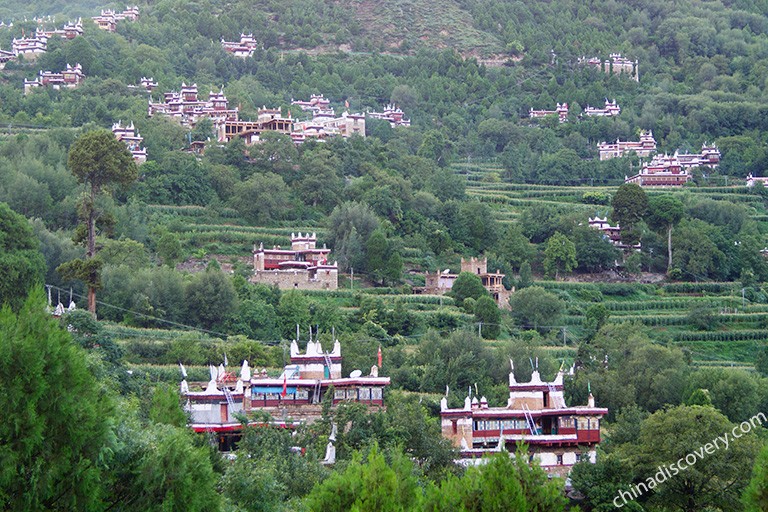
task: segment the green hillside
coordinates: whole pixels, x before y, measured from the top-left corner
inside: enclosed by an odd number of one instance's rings
[[[642,484],[671,459],[707,452],[701,464],[636,498],[635,511],[708,510],[743,512],[765,508],[766,431],[758,425],[768,401],[768,188],[746,186],[746,176],[768,177],[768,2],[759,0],[530,1],[486,0],[156,0],[139,3],[139,20],[119,20],[114,33],[101,30],[89,19],[104,9],[124,10],[122,2],[0,1],[0,50],[8,51],[13,40],[83,17],[84,33],[71,39],[50,36],[45,54],[9,60],[0,74],[0,304],[0,369],[4,378],[0,509],[252,511],[335,510],[610,510],[617,490]],[[219,435],[190,432],[187,402],[177,393],[182,375],[195,390],[224,359],[233,376],[244,358],[254,370],[278,378],[288,361],[298,325],[301,350],[309,339],[341,343],[344,376],[369,369],[391,379],[382,410],[371,412],[360,403],[324,401],[321,422],[292,429],[250,428],[231,459],[218,456]],[[457,466],[459,450],[441,435],[440,410],[464,405],[468,393],[510,409],[510,361],[518,383],[528,382],[536,369],[547,382],[563,371],[565,403],[608,408],[595,428],[595,411],[562,419],[602,439],[595,463],[578,463],[572,471],[570,500],[530,457],[499,457],[480,469]],[[365,136],[311,138],[297,145],[288,133],[258,132],[258,142],[221,139],[210,118],[185,126],[152,109],[167,93],[194,84],[203,101],[222,92],[241,120],[254,121],[265,106],[299,123],[312,117],[295,103],[322,93],[336,114],[381,112],[389,103],[401,108],[410,127],[367,115]],[[253,284],[254,245],[287,247],[292,233],[315,233],[339,267],[338,289],[305,290]],[[720,163],[693,168],[685,186],[645,189],[623,184],[649,161],[633,153],[601,161],[598,143],[636,140],[650,129],[658,154],[693,153],[715,144]],[[506,276],[498,304],[473,271],[459,275],[449,295],[426,289],[426,273],[459,273],[463,259],[478,257]],[[81,63],[85,78],[76,88],[38,86],[25,93],[24,82],[68,66]],[[116,123],[137,128],[148,161],[134,169],[129,152],[106,131]],[[756,431],[715,454],[703,447],[741,425]],[[235,57],[220,44],[252,33],[257,43],[249,57]],[[598,216],[620,227],[624,251],[588,222]],[[618,53],[637,64],[638,80],[602,66]],[[42,302],[69,304],[70,296],[78,308],[53,323]],[[616,100],[617,116],[590,116],[588,110]],[[323,464],[333,424],[338,462]],[[568,103],[567,119],[533,113]],[[272,419],[252,413],[245,419],[265,427]],[[139,85],[144,77],[159,83],[151,92]],[[94,296],[97,320],[85,310]],[[244,418],[232,415],[225,431]]]

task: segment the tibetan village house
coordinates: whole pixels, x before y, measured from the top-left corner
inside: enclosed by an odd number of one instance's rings
[[[222,37],[221,42],[222,48],[227,52],[237,57],[246,58],[252,56],[254,51],[259,46],[252,33],[246,35],[246,34],[241,33],[240,40],[239,42],[233,42],[225,41]]]
[[[184,126],[193,127],[200,120],[204,118],[210,118],[215,125],[229,121],[238,121],[238,108],[230,109],[228,105],[228,101],[222,90],[218,92],[209,91],[208,100],[198,99],[198,89],[196,84],[189,85],[182,83],[180,92],[173,91],[165,93],[161,102],[153,103],[152,98],[149,99],[148,112],[149,117],[158,114],[165,115],[179,122]]]
[[[758,182],[764,186],[768,186],[768,177],[761,177],[753,176],[751,173],[746,176],[746,187],[754,187]]]
[[[35,59],[39,55],[47,51],[47,36],[40,34],[35,34],[35,37],[30,37],[14,38],[12,41],[12,51],[15,56],[22,56],[26,59]]]
[[[34,89],[40,87],[49,87],[56,90],[63,88],[75,88],[84,80],[85,76],[82,71],[82,67],[79,63],[74,66],[66,65],[66,69],[60,73],[56,73],[49,71],[40,71],[37,78],[30,80],[24,80],[24,93],[28,94]]]
[[[599,108],[588,106],[584,108],[582,115],[590,117],[614,117],[619,115],[621,111],[620,107],[617,103],[616,100],[610,101],[606,98],[605,101],[604,108],[601,109]]]
[[[136,5],[132,7],[128,6],[123,12],[118,12],[110,10],[102,10],[100,15],[92,17],[92,19],[100,29],[115,33],[117,27],[117,23],[124,20],[135,21],[139,18],[139,9]]]
[[[705,167],[716,168],[720,160],[720,153],[717,147],[704,144],[701,153],[693,154],[675,152],[675,155],[655,155],[649,163],[644,164],[639,174],[625,178],[625,183],[635,183],[644,187],[680,187],[692,179],[690,171],[697,167]]]
[[[645,131],[641,132],[639,141],[624,141],[618,140],[614,143],[602,142],[598,144],[599,157],[601,161],[616,158],[620,158],[629,152],[634,152],[638,157],[645,158],[651,156],[652,153],[656,151],[657,144],[651,131]]]
[[[322,94],[312,94],[309,101],[294,100],[292,98],[291,105],[296,105],[303,111],[308,111],[314,114],[317,113],[327,112],[334,113],[330,106],[330,100],[326,99]]]
[[[266,132],[276,132],[291,136],[293,129],[294,120],[290,116],[286,117],[283,116],[280,109],[269,109],[265,106],[258,110],[257,117],[255,121],[248,120],[226,119],[222,122],[216,124],[217,138],[219,142],[228,142],[237,137],[242,138],[247,146],[260,142],[262,134]]]
[[[321,418],[323,399],[330,400],[334,406],[344,402],[356,402],[364,404],[373,410],[383,409],[384,405],[384,388],[390,384],[390,377],[378,377],[378,365],[372,366],[369,376],[363,376],[360,370],[352,371],[349,377],[342,377],[341,368],[342,357],[340,343],[336,339],[331,352],[325,351],[319,341],[308,341],[305,353],[301,352],[295,339],[290,346],[290,362],[279,376],[269,377],[264,369],[253,376],[246,360],[237,374],[229,373],[224,365],[211,368],[211,380],[206,384],[189,384],[184,379],[181,384],[181,391],[187,403],[186,410],[190,413],[192,430],[214,433],[219,437],[219,448],[223,451],[232,450],[242,434],[243,424],[237,416],[263,411],[271,416],[273,425],[291,428],[303,422],[312,422]],[[249,424],[264,424],[260,420]]]
[[[112,125],[112,132],[118,140],[124,142],[131,153],[135,162],[139,164],[146,162],[147,158],[147,150],[141,146],[143,139],[135,128],[133,122],[124,127],[119,122]]]
[[[461,263],[461,272],[468,272],[477,275],[481,280],[484,287],[491,295],[500,307],[508,307],[508,300],[510,295],[510,291],[506,290],[502,283],[505,274],[499,272],[493,273],[489,273],[487,269],[487,258],[477,258],[473,257],[469,259],[462,258]],[[425,294],[441,295],[450,291],[459,274],[451,273],[447,270],[442,272],[437,272],[434,274],[426,273],[425,278],[425,284],[424,288],[418,291]]]
[[[54,36],[58,36],[64,39],[73,39],[78,36],[83,35],[84,29],[83,31],[82,19],[78,19],[77,22],[69,22],[60,29],[49,30],[39,29],[37,30],[37,34],[49,38]]]
[[[594,218],[588,218],[589,227],[601,231],[604,237],[612,243],[615,247],[622,249],[633,249],[638,250],[642,247],[640,243],[630,246],[622,242],[621,237],[621,229],[618,223],[614,226],[610,225],[606,216],[604,219],[597,216]]]
[[[543,382],[536,368],[529,382],[517,383],[512,370],[509,375],[509,397],[505,407],[490,407],[485,397],[480,398],[467,396],[462,408],[449,409],[446,397],[441,400],[441,424],[443,436],[452,441],[455,446],[460,449],[461,461],[466,464],[476,464],[483,455],[503,450],[514,452],[517,441],[523,441],[527,444],[531,458],[537,459],[543,469],[552,475],[566,476],[574,464],[585,458],[594,463],[596,459],[596,448],[600,441],[600,419],[609,412],[606,408],[597,408],[590,392],[587,406],[569,406],[564,402],[563,371],[559,371],[553,382]]]
[[[556,110],[534,110],[532,107],[529,112],[529,119],[535,119],[544,118],[548,116],[552,116],[557,115],[560,123],[565,123],[568,119],[569,108],[567,103],[556,103]]]
[[[346,138],[357,135],[365,138],[365,115],[358,113],[352,114],[345,111],[338,117],[332,109],[325,111],[315,112],[311,120],[296,122],[294,125],[294,131],[291,135],[295,143],[299,144],[310,138],[314,138],[322,140],[328,137],[340,136]]]
[[[317,238],[315,233],[300,233],[291,235],[291,249],[283,249],[277,246],[272,249],[264,249],[263,244],[254,247],[253,255],[254,259],[254,275],[250,278],[252,282],[278,286],[281,289],[299,289],[334,290],[338,288],[338,266],[336,262],[332,263],[327,262],[331,249],[316,247]]]
[[[371,119],[380,119],[388,121],[391,127],[405,126],[406,127],[410,126],[411,122],[410,120],[405,118],[402,110],[393,104],[388,104],[385,108],[383,112],[369,112],[368,115]]]
[[[12,51],[7,51],[0,49],[0,69],[4,69],[7,62],[9,62],[15,59],[16,57]]]
[[[579,63],[594,67],[603,71],[608,74],[623,75],[627,76],[636,81],[639,81],[639,69],[638,60],[633,61],[624,57],[619,53],[612,53],[609,60],[601,61],[600,57],[593,57],[588,59],[585,57],[579,58]]]

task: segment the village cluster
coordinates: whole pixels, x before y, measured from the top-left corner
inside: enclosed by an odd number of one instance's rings
[[[331,351],[326,351],[310,330],[305,352],[301,353],[298,343],[299,332],[290,345],[290,361],[279,376],[269,377],[266,370],[252,371],[246,359],[235,372],[229,372],[225,364],[210,367],[210,380],[206,383],[188,383],[183,366],[180,388],[194,431],[215,434],[221,451],[232,451],[242,436],[244,426],[237,415],[259,411],[269,414],[276,425],[291,428],[321,419],[324,401],[330,400],[333,405],[348,402],[361,403],[373,411],[384,407],[384,394],[391,378],[378,376],[382,361],[381,349],[371,359],[376,362],[364,376],[362,370],[353,370],[346,378],[341,373],[341,345],[335,338]],[[536,361],[529,382],[517,382],[514,373],[514,363],[510,359],[509,396],[505,406],[491,407],[485,396],[473,395],[471,386],[461,407],[449,408],[447,397],[441,398],[440,413],[442,434],[459,450],[459,464],[470,465],[481,463],[483,456],[504,450],[514,452],[516,443],[523,440],[528,444],[530,457],[538,460],[542,468],[554,476],[566,477],[572,466],[582,459],[595,462],[597,445],[600,441],[600,420],[609,410],[596,406],[595,399],[590,392],[586,405],[570,406],[565,402],[563,381],[565,373],[561,368],[552,382],[542,381]],[[324,463],[335,462],[335,426],[330,435]]]
[[[270,377],[265,370],[253,371],[246,361],[233,373],[224,364],[211,368],[208,383],[187,383],[185,369],[180,387],[194,431],[216,434],[221,451],[233,450],[245,427],[237,415],[257,411],[267,412],[279,424],[288,427],[320,419],[324,399],[336,404],[347,401],[362,403],[371,409],[384,408],[384,395],[391,378],[378,376],[382,363],[381,349],[369,371],[355,370],[343,377],[340,342],[335,339],[329,352],[310,331],[304,354],[299,350],[299,332],[290,345],[290,361],[279,376]],[[470,387],[461,407],[449,407],[447,395],[440,402],[441,433],[458,448],[462,464],[477,464],[482,456],[501,450],[513,451],[517,441],[525,441],[543,468],[552,475],[565,476],[582,457],[594,462],[600,438],[600,420],[609,410],[597,406],[591,392],[585,405],[571,406],[565,402],[563,381],[565,373],[562,367],[552,382],[542,380],[535,362],[529,382],[517,382],[511,360],[506,405],[494,406]],[[290,105],[302,113],[300,117],[264,105],[253,119],[242,119],[239,107],[231,106],[222,88],[201,97],[196,84],[182,83],[179,91],[164,91],[159,98],[152,97],[159,84],[151,77],[142,77],[140,84],[127,87],[145,89],[149,95],[147,115],[167,117],[190,129],[205,119],[210,120],[218,144],[240,139],[248,146],[261,142],[265,133],[285,134],[296,144],[333,137],[366,136],[366,119],[384,120],[393,128],[410,127],[410,119],[393,103],[375,112],[350,112],[348,101],[340,114],[323,94],[312,94],[308,100],[292,100]],[[276,286],[281,289],[334,290],[338,288],[338,263],[329,259],[330,249],[318,246],[316,233],[292,233],[289,247],[254,245],[252,282]],[[657,154],[657,143],[651,131],[643,131],[637,141],[600,142],[597,147],[601,161],[633,154],[645,160],[638,173],[624,180],[645,187],[681,187],[691,180],[694,167],[717,168],[721,157],[717,146],[704,144],[699,153]],[[17,58],[32,59],[47,51],[47,41],[53,37],[72,39],[83,34],[82,19],[48,31],[43,19],[34,35],[13,40],[12,51],[0,51],[0,67]],[[461,271],[475,274],[500,307],[508,307],[510,292],[502,284],[503,272],[489,272],[486,257],[461,259]],[[23,80],[25,95],[41,88],[77,88],[86,78],[79,62],[59,72],[40,70],[36,78]],[[615,53],[607,60],[584,58],[579,63],[639,81],[638,63]],[[137,163],[147,162],[147,152],[133,122],[116,121],[111,128],[115,137],[124,143]],[[460,274],[446,271],[425,274],[425,286],[413,290],[417,293],[441,295],[449,292]],[[105,11],[91,19],[101,29],[114,32],[119,22],[138,20],[140,10],[134,6],[121,12]],[[260,46],[252,33],[242,33],[239,41],[219,40],[223,49],[237,58],[250,58]],[[610,242],[621,249],[638,250],[640,245],[623,245],[620,228],[597,216],[588,220],[589,226],[602,232]],[[603,107],[585,106],[582,117],[618,117],[622,109],[615,99],[606,98]],[[530,120],[556,116],[560,123],[569,122],[569,105],[563,101],[552,110],[529,110]],[[331,463],[335,460],[334,434],[330,435],[325,462]],[[768,179],[748,176],[748,187],[760,182],[768,186]],[[64,310],[61,301],[52,314],[60,315]]]
[[[600,142],[597,146],[599,157],[601,161],[633,154],[642,159],[651,157],[650,161],[644,161],[641,168],[637,174],[625,177],[625,183],[634,183],[642,187],[682,187],[693,179],[692,170],[703,166],[714,170],[720,162],[721,154],[716,145],[703,144],[700,153],[681,153],[678,149],[672,154],[656,154],[657,143],[649,129],[640,133],[639,141]],[[627,76],[639,81],[638,60],[631,61],[614,52],[608,60],[602,61],[598,58],[581,58],[579,64],[595,67],[607,73]],[[602,109],[586,105],[579,117],[616,117],[620,115],[621,108],[615,99],[611,100],[606,98]],[[555,110],[530,109],[528,117],[533,120],[557,116],[559,123],[569,122],[569,106],[567,102],[557,103]],[[747,178],[747,186],[752,186],[756,181],[765,182],[762,178],[753,178],[750,174]]]

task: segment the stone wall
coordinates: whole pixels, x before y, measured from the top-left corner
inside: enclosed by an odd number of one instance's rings
[[[251,282],[269,285],[276,285],[282,290],[294,289],[317,290],[336,290],[338,287],[338,272],[335,270],[321,270],[317,271],[315,275],[311,276],[310,272],[305,270],[270,270],[256,271],[251,278]]]

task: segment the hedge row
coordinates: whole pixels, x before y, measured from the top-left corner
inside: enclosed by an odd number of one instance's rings
[[[726,293],[730,293],[735,294],[736,290],[740,290],[740,285],[732,282],[677,282],[675,283],[666,283],[661,286],[667,293],[715,293],[719,294]]]
[[[741,307],[741,298],[731,297],[692,297],[678,298],[674,297],[667,299],[651,299],[643,301],[606,301],[602,303],[608,310],[613,312],[659,310],[663,311],[672,310],[689,309],[699,306],[706,306],[714,308],[725,307],[734,308]]]
[[[672,338],[676,341],[719,341],[723,342],[730,341],[740,341],[755,340],[768,342],[768,331],[764,330],[740,330],[738,331],[720,331],[712,332],[688,331],[675,333]]]

